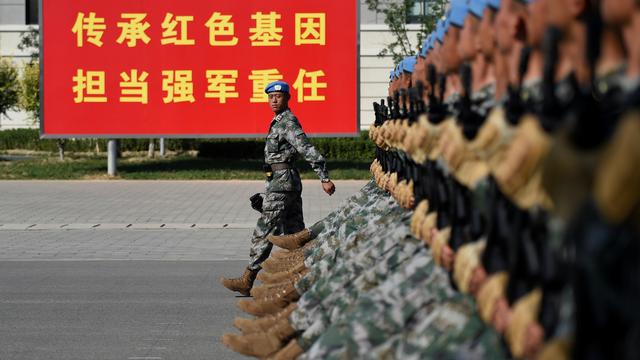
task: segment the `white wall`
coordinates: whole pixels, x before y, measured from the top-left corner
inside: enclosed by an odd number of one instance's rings
[[[20,41],[21,34],[29,29],[29,26],[23,25],[0,25],[0,57],[6,57],[11,58],[18,68],[21,74],[25,63],[30,59],[30,54],[22,51],[17,47]],[[33,123],[28,117],[25,112],[19,112],[11,111],[5,116],[0,114],[0,130],[20,128],[38,127],[38,125]]]
[[[360,121],[362,130],[368,129],[375,119],[373,109],[373,101],[378,102],[382,99],[386,99],[388,93],[389,75],[394,66],[391,56],[378,57],[379,52],[389,43],[393,42],[393,36],[386,25],[374,24],[362,24],[360,35],[360,93]],[[409,38],[415,42],[419,27],[409,25],[410,32]]]

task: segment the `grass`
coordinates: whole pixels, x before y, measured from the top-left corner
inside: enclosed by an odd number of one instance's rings
[[[124,153],[118,164],[118,179],[143,180],[263,180],[262,161],[258,160],[234,160],[198,158],[193,154],[172,154],[164,158],[146,158],[143,153]],[[85,154],[68,154],[63,162],[52,154],[34,154],[32,159],[16,161],[0,161],[0,180],[76,180],[107,179],[107,157]],[[328,165],[332,179],[370,179],[369,167],[370,162],[362,161],[328,161]],[[301,163],[297,165],[303,179],[317,179],[317,177],[307,164]]]

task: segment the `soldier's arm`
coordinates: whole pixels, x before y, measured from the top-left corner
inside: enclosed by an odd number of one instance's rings
[[[296,120],[292,121],[289,121],[285,130],[284,133],[286,139],[306,161],[310,163],[311,167],[321,180],[329,179],[329,174],[326,167],[326,162],[324,158],[311,143],[298,122]]]

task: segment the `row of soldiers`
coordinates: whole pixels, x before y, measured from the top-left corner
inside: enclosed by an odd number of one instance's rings
[[[452,0],[446,19],[441,20],[416,57],[407,58],[391,72],[388,99],[375,104],[376,121],[369,134],[377,146],[376,158],[371,167],[373,180],[323,220],[298,234],[269,237],[269,241],[282,248],[265,261],[259,279],[264,284],[252,290],[253,299],[241,300],[238,307],[256,319],[236,319],[235,324],[243,334],[224,334],[223,343],[240,353],[261,358],[288,359],[421,359],[425,358],[636,359],[640,357],[640,38],[635,36],[640,27],[640,3],[635,0]]]

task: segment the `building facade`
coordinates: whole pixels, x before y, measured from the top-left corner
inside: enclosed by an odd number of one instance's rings
[[[372,103],[386,97],[389,71],[394,66],[391,57],[378,57],[379,53],[387,43],[392,42],[392,36],[384,22],[384,18],[374,12],[369,10],[362,0],[360,4],[361,23],[360,32],[360,119],[361,129],[368,129],[374,118]],[[0,56],[12,58],[19,68],[29,59],[29,53],[18,48],[22,33],[26,31],[31,27],[37,27],[38,21],[38,0],[0,0]],[[6,116],[0,116],[0,130],[15,128],[38,127],[22,112],[11,112]],[[411,35],[415,36],[416,32]]]

